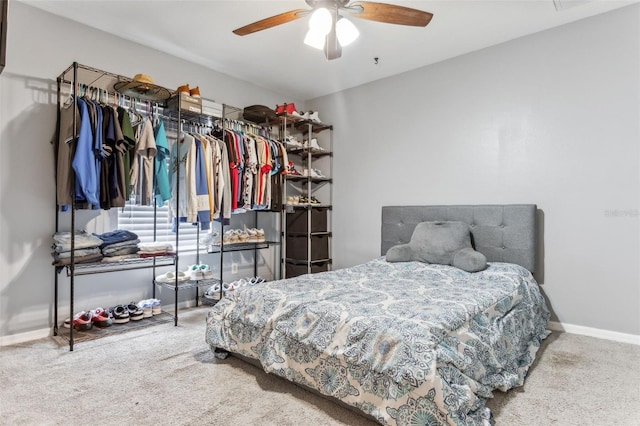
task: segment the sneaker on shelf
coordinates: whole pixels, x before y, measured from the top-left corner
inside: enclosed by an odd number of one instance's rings
[[[299,204],[299,201],[300,197],[298,196],[288,196],[287,199],[287,204],[291,205],[295,205]]]
[[[129,311],[126,305],[117,305],[109,309],[113,319],[113,323],[117,324],[121,324],[126,323],[130,321]]]
[[[311,169],[311,173],[312,177],[321,178],[326,178],[326,176],[318,169]]]
[[[317,138],[312,138],[310,142],[306,140],[304,141],[303,146],[305,148],[309,148],[313,151],[324,151],[324,148],[320,147],[318,143]]]
[[[276,106],[275,110],[276,114],[283,114],[285,111],[285,104],[281,105],[276,105]]]
[[[215,278],[213,272],[207,264],[201,264],[200,263],[199,268],[203,275],[203,279],[207,280]]]
[[[292,161],[289,161],[289,164],[287,174],[293,176],[302,176],[302,174],[295,169],[295,166]]]
[[[152,305],[152,314],[154,315],[158,315],[162,313],[162,309],[161,302],[159,299],[149,299]]]
[[[318,111],[311,111],[310,110],[309,119],[315,122],[320,124],[322,123],[318,115]]]
[[[311,204],[321,204],[321,203],[316,197],[312,196],[311,196],[308,202]]]
[[[204,296],[206,298],[212,300],[220,300],[220,292],[221,288],[220,284],[214,284],[214,285],[210,287],[205,291]]]
[[[139,307],[136,303],[132,302],[127,305],[127,307],[129,315],[129,319],[132,321],[137,321],[142,319],[144,314],[143,309]]]
[[[189,276],[191,280],[200,280],[204,279],[204,275],[202,271],[200,270],[200,266],[198,265],[190,265],[185,273],[185,274]]]
[[[285,112],[290,115],[294,114],[295,112],[297,115],[297,111],[294,103],[290,103],[290,104],[285,103],[284,106]]]
[[[190,91],[189,84],[188,84],[177,87],[177,92],[180,93],[184,93],[188,95],[190,95]]]
[[[290,148],[301,148],[302,146],[302,144],[297,140],[295,136],[290,136],[292,135],[285,137],[285,145]]]
[[[153,305],[151,301],[152,300],[147,299],[146,300],[142,300],[137,303],[137,307],[141,309],[142,309],[143,313],[142,318],[148,318],[153,316]]]
[[[66,318],[63,323],[63,328],[71,328],[71,324],[73,323],[75,330],[87,330],[92,328],[92,317],[90,317],[87,324],[87,317],[83,317],[87,314],[85,311],[82,311],[76,314],[75,314],[72,322],[71,318]]]
[[[101,328],[111,326],[113,322],[113,318],[109,311],[102,308],[97,308],[90,311],[92,317],[92,321],[94,325]]]
[[[89,312],[82,311],[74,315],[73,321],[73,325],[74,329],[82,331],[90,330],[93,326],[92,318],[92,314]]]

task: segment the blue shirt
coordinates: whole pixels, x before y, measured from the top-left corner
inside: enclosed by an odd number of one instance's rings
[[[92,205],[99,205],[99,201],[97,197],[98,185],[98,176],[96,172],[96,159],[91,124],[88,112],[87,106],[84,100],[77,98],[76,100],[81,119],[74,157],[72,163],[72,167],[75,173],[75,201],[85,201]]]

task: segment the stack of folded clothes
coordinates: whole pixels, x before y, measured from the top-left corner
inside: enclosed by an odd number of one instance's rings
[[[103,256],[100,247],[103,243],[102,240],[84,231],[76,231],[74,237],[74,263],[82,263],[99,262]],[[54,258],[54,264],[59,265],[67,265],[71,263],[71,232],[58,232],[53,235],[54,245],[52,254]]]
[[[100,248],[104,257],[102,261],[105,262],[117,262],[138,257],[138,244],[140,241],[137,234],[126,230],[116,230],[101,234],[93,234],[102,241]]]
[[[165,256],[176,254],[173,251],[173,247],[170,243],[162,242],[147,242],[145,243],[139,243],[138,246],[139,250],[138,255],[142,258],[146,257]]]

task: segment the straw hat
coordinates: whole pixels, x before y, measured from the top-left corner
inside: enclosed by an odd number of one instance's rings
[[[124,95],[145,100],[159,101],[168,99],[173,94],[170,90],[160,86],[156,85],[153,79],[149,75],[140,73],[135,75],[132,81],[120,81],[114,84],[114,90]]]

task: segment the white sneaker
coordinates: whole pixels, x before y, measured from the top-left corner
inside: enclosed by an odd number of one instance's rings
[[[285,145],[292,148],[301,148],[303,145],[293,136],[287,136],[287,138],[285,138]]]
[[[313,121],[317,123],[321,123],[321,119],[320,121],[318,114],[318,111],[312,111],[308,112],[310,113],[308,118]]]
[[[318,169],[311,169],[311,175],[312,177],[321,178],[325,178],[326,176]]]

